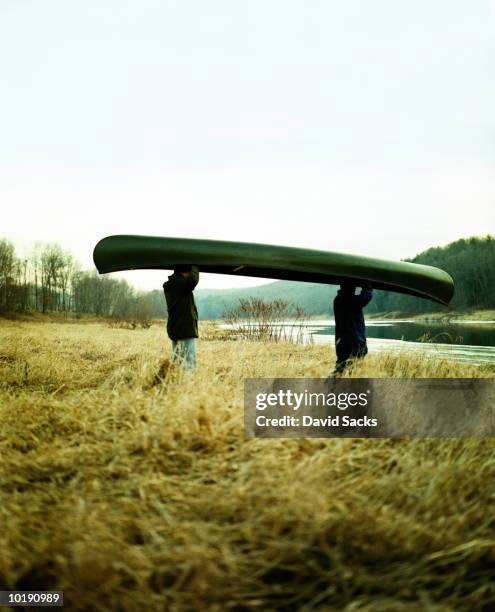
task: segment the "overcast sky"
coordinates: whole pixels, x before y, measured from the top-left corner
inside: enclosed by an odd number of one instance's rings
[[[71,250],[84,267],[92,266],[92,247],[106,234],[126,233],[275,243],[398,259],[461,237],[495,232],[495,2],[487,0],[207,0],[0,0],[0,236],[12,240],[21,254],[37,241],[54,241]],[[160,287],[166,272],[127,272],[123,276],[138,287]],[[257,284],[258,280],[204,275],[202,287]]]

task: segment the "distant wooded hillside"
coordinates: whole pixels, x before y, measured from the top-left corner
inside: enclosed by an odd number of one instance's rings
[[[200,316],[207,319],[220,317],[225,310],[235,305],[240,298],[254,297],[268,300],[283,299],[303,308],[307,314],[319,314],[330,313],[332,302],[339,287],[331,285],[325,285],[310,283],[287,281],[277,281],[272,283],[256,287],[222,291],[202,290],[197,291],[197,303]]]
[[[461,239],[442,247],[431,248],[406,261],[438,267],[448,272],[454,280],[455,292],[449,308],[455,310],[480,309],[495,309],[495,240],[493,236],[487,236],[483,238],[475,238]],[[376,291],[374,300],[368,308],[368,312],[386,312],[397,311],[415,313],[420,313],[446,310],[445,307],[427,300],[389,292]]]

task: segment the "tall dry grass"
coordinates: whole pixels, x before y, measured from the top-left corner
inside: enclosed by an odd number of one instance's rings
[[[155,325],[147,330],[109,329],[105,324],[50,324],[7,322],[0,326],[0,411],[2,431],[0,439],[0,587],[4,589],[64,589],[67,608],[78,610],[288,610],[406,611],[489,610],[495,606],[494,455],[491,440],[245,440],[242,421],[243,378],[267,376],[326,376],[334,363],[329,347],[217,340],[214,326],[203,326],[199,370],[194,377],[170,368],[164,327]],[[370,356],[352,372],[358,376],[492,376],[490,369],[392,354]]]

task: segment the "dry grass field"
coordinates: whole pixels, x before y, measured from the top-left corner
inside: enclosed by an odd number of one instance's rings
[[[5,589],[57,589],[65,591],[66,608],[77,610],[337,610],[369,612],[488,610],[495,609],[495,459],[492,440],[364,440],[274,440],[246,439],[243,430],[243,381],[246,377],[281,376],[326,376],[334,362],[329,347],[223,340],[212,325],[203,325],[198,374],[191,377],[168,368],[169,347],[163,326],[155,324],[149,329],[117,329],[102,323],[51,323],[4,321],[0,323],[0,588]],[[493,376],[493,370],[408,355],[370,355],[355,372],[355,376]]]

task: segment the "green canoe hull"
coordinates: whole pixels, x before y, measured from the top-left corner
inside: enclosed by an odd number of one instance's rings
[[[96,245],[93,255],[94,263],[100,273],[137,269],[172,269],[179,264],[197,264],[202,272],[243,276],[333,284],[339,284],[343,281],[355,281],[357,286],[364,282],[370,283],[374,288],[402,293],[428,299],[446,305],[450,302],[454,292],[454,282],[449,274],[438,268],[400,261],[390,261],[347,254],[274,245],[223,241],[129,235],[116,235],[104,238]]]

